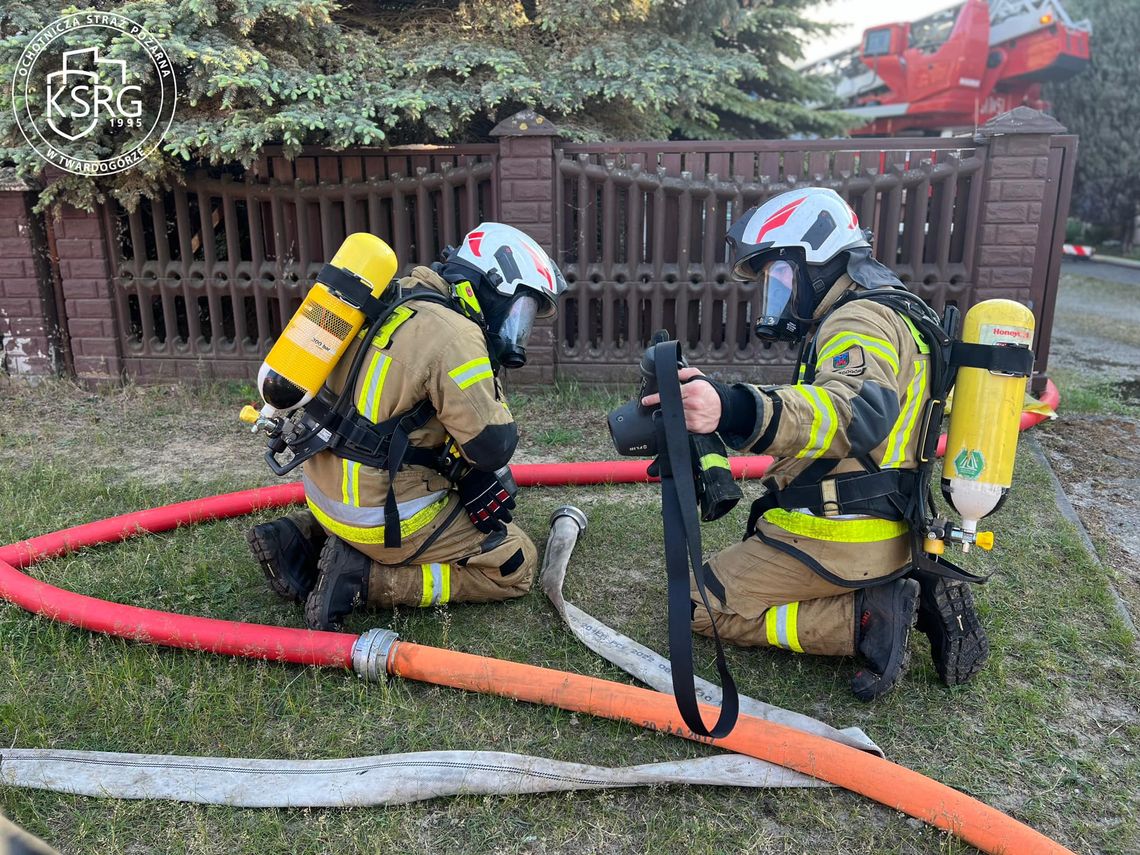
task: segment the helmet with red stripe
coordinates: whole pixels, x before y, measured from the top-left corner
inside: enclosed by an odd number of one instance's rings
[[[567,284],[558,267],[535,241],[518,229],[505,224],[484,222],[468,233],[459,249],[448,248],[437,271],[455,286],[465,313],[483,327],[492,363],[514,369],[526,363],[526,347],[536,319],[554,316],[559,295],[566,290]]]
[[[869,255],[870,245],[855,213],[836,192],[824,188],[804,188],[783,193],[748,211],[729,230],[726,237],[734,277],[760,282],[762,299],[761,316],[756,325],[756,333],[761,339],[795,341],[801,339],[810,327],[816,307],[847,268],[851,254]]]
[[[550,317],[556,312],[558,296],[566,289],[567,285],[558,267],[535,241],[518,229],[505,224],[484,222],[467,234],[462,244],[447,260],[453,262],[460,262],[479,271],[501,296],[512,297],[522,288],[534,293],[540,304],[539,317]]]

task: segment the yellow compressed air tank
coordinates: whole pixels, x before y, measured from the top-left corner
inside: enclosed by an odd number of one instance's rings
[[[336,276],[327,275],[324,270],[264,360],[258,375],[258,387],[265,404],[261,416],[272,417],[304,405],[315,396],[363,325],[365,318],[359,294],[346,293]],[[397,271],[397,259],[390,247],[382,239],[367,233],[353,233],[346,238],[329,264],[359,280],[378,298],[384,291]]]
[[[945,498],[962,517],[962,530],[972,539],[979,520],[996,510],[1002,502],[1011,484],[1027,377],[1000,373],[981,368],[963,367],[957,371],[953,404],[943,465],[942,488]],[[1012,300],[992,299],[974,305],[965,316],[962,340],[967,343],[1030,348],[1033,340],[1034,318],[1029,308]]]

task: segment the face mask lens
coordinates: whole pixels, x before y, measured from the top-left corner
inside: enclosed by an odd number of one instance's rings
[[[762,295],[761,315],[767,318],[778,318],[782,316],[792,300],[795,292],[796,271],[793,265],[785,261],[773,261],[765,265],[760,276]]]
[[[522,295],[515,299],[510,305],[497,334],[502,350],[500,361],[507,368],[520,367],[526,360],[526,347],[538,313],[538,301],[529,295]]]

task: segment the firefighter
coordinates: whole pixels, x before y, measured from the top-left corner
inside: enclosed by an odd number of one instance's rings
[[[831,189],[808,188],[784,193],[747,212],[727,233],[734,275],[757,283],[762,305],[755,333],[766,342],[801,343],[797,382],[780,386],[730,385],[708,378],[694,367],[680,370],[686,424],[694,434],[718,433],[731,448],[775,456],[753,508],[745,540],[714,555],[707,563],[710,612],[693,587],[692,628],[710,635],[714,622],[721,637],[742,645],[771,646],[803,653],[861,657],[864,663],[851,682],[856,696],[868,701],[893,688],[908,667],[907,640],[921,603],[920,627],[929,636],[937,670],[946,682],[963,682],[976,672],[989,649],[967,586],[939,577],[911,578],[913,545],[906,512],[908,496],[919,488],[916,466],[924,406],[930,397],[929,347],[911,320],[882,301],[862,297],[904,287],[895,275],[871,257],[870,243],[849,206]]]
[[[306,623],[312,629],[333,630],[357,607],[433,606],[450,602],[492,602],[521,596],[530,589],[537,561],[536,546],[512,520],[514,487],[507,466],[517,444],[517,428],[506,403],[499,372],[525,364],[527,339],[537,318],[552,316],[566,283],[557,267],[534,241],[514,227],[485,222],[467,235],[459,250],[449,250],[443,262],[415,268],[399,285],[414,298],[396,307],[371,342],[356,378],[347,377],[356,347],[348,349],[326,386],[336,395],[351,381],[356,418],[367,429],[409,414],[408,450],[389,490],[389,471],[322,451],[303,463],[307,509],[252,528],[246,537],[273,590],[284,598],[303,603]],[[398,532],[386,531],[385,520],[397,519]]]

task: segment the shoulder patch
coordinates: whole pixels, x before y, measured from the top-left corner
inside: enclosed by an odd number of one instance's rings
[[[833,356],[831,360],[831,372],[847,376],[858,376],[862,374],[865,368],[865,357],[861,346],[855,345],[840,353]]]

